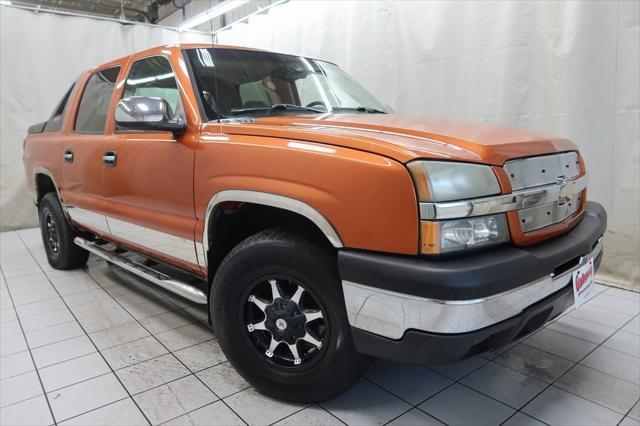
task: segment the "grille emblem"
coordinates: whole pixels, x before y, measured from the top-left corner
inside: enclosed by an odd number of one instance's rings
[[[558,204],[562,205],[566,203],[571,200],[571,199],[575,193],[575,181],[562,177],[558,177],[556,181],[557,184],[561,186],[559,191]]]

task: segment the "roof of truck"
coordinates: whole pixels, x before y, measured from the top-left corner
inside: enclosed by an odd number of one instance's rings
[[[91,68],[91,72],[97,69],[102,69],[114,65],[124,63],[130,56],[137,55],[146,56],[161,53],[169,49],[183,49],[206,48],[211,48],[234,49],[253,51],[268,52],[286,54],[286,53],[270,51],[271,50],[260,49],[243,46],[225,45],[210,43],[177,43],[175,44],[166,44],[143,50],[134,52],[130,54],[104,63]]]

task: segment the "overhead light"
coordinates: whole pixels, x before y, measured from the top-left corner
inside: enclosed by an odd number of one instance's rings
[[[0,0],[0,6],[9,6],[13,3],[9,0]]]
[[[213,7],[187,20],[178,27],[178,31],[183,31],[191,29],[222,15],[243,5],[248,3],[251,0],[225,0]]]

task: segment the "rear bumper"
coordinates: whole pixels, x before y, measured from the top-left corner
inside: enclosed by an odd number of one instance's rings
[[[572,272],[592,258],[599,267],[602,254],[601,236],[606,228],[606,213],[598,203],[588,203],[586,213],[578,225],[568,233],[550,241],[526,248],[507,246],[489,252],[453,259],[432,259],[404,257],[345,251],[340,252],[339,264],[348,315],[356,347],[361,352],[399,361],[418,362],[441,362],[460,358],[479,351],[502,345],[539,327],[562,312],[573,303]]]

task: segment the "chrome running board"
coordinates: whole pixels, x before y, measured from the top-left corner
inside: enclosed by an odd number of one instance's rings
[[[167,275],[134,261],[114,252],[106,250],[95,244],[80,237],[75,237],[74,243],[80,247],[136,275],[149,281],[154,284],[183,297],[193,302],[200,304],[207,304],[207,297],[205,293],[191,285],[174,279]]]

